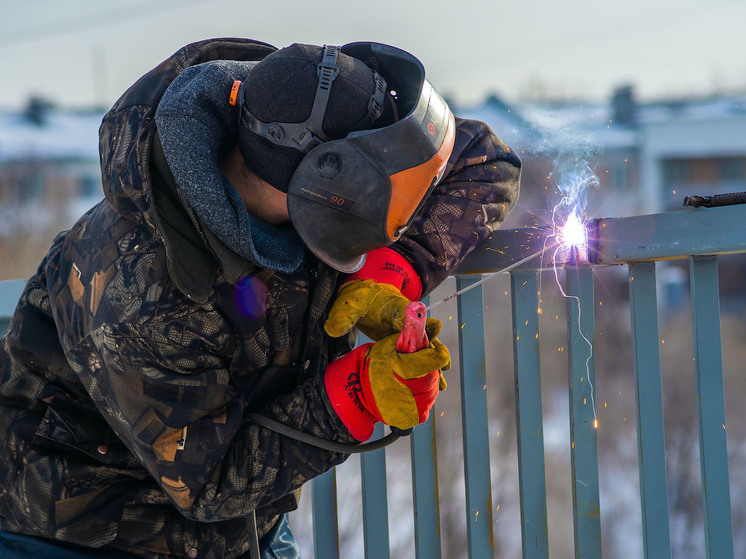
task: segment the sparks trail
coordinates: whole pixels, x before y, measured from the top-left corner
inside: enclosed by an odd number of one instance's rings
[[[554,209],[552,217],[552,234],[546,237],[543,252],[551,248],[556,248],[552,254],[552,266],[556,283],[563,298],[574,299],[577,305],[578,319],[578,332],[589,348],[589,354],[585,362],[586,376],[589,384],[591,401],[594,420],[594,428],[598,428],[598,423],[593,381],[590,374],[590,361],[593,356],[593,344],[583,332],[581,325],[582,312],[580,298],[574,295],[567,295],[558,276],[558,259],[561,265],[568,262],[572,265],[576,265],[579,260],[587,262],[587,233],[586,222],[579,217],[577,208],[573,209],[570,215],[562,226],[558,225],[556,221],[557,208],[567,201],[563,199]],[[547,245],[548,239],[556,239],[552,245]],[[541,292],[541,283],[539,283],[539,292]]]
[[[562,297],[575,300],[578,312],[578,332],[589,348],[589,354],[585,362],[586,373],[584,378],[588,380],[590,391],[590,397],[594,419],[593,424],[594,428],[598,428],[598,423],[593,381],[590,374],[590,362],[593,356],[593,344],[583,332],[581,325],[582,311],[579,297],[574,295],[568,295],[563,288],[558,276],[557,268],[558,258],[561,251],[569,256],[571,264],[577,264],[578,256],[587,261],[587,237],[586,224],[574,210],[570,217],[560,229],[556,221],[556,206],[553,215],[553,233],[544,238],[544,245],[541,249],[518,261],[498,271],[483,275],[482,279],[435,302],[426,307],[428,311],[444,303],[460,296],[468,291],[481,285],[498,275],[506,273],[552,250],[552,268]],[[537,312],[541,315],[541,306]],[[538,290],[541,294],[541,283]]]
[[[543,248],[516,262],[496,272],[483,275],[482,279],[440,300],[430,304],[426,309],[431,310],[443,303],[455,298],[501,274],[506,273],[535,258],[551,251],[552,266],[556,282],[563,297],[576,300],[578,316],[578,332],[589,348],[589,354],[585,362],[586,376],[590,389],[590,396],[594,420],[593,425],[597,429],[598,423],[593,382],[590,373],[590,362],[593,356],[593,344],[582,330],[581,322],[582,314],[580,297],[566,293],[559,280],[557,269],[558,262],[575,266],[579,263],[588,264],[588,240],[585,211],[587,203],[587,192],[589,185],[598,189],[599,179],[588,163],[589,158],[598,151],[599,146],[586,142],[568,141],[559,148],[554,164],[554,171],[546,178],[554,180],[555,192],[562,197],[551,211],[552,221],[552,233],[544,238]],[[558,214],[565,218],[561,226],[557,222]],[[530,215],[538,223],[536,212],[531,211]],[[537,312],[541,315],[541,298]],[[539,293],[541,293],[541,274],[539,280]],[[529,249],[525,244],[520,248]]]
[[[562,287],[558,277],[556,267],[554,269],[555,279],[560,290],[562,297],[570,299],[574,299],[577,304],[578,318],[578,332],[589,348],[589,353],[585,363],[586,372],[585,377],[588,381],[590,390],[590,396],[594,421],[594,428],[598,428],[598,423],[593,381],[590,374],[590,361],[593,356],[593,344],[585,335],[582,331],[581,325],[582,311],[579,297],[575,295],[567,295]]]

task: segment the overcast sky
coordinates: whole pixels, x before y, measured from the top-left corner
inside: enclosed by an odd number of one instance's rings
[[[746,91],[746,0],[624,0],[506,1],[498,0],[327,0],[320,2],[309,0],[0,0],[0,107],[21,107],[31,93],[43,96],[65,106],[109,105],[135,80],[185,44],[205,38],[235,36],[251,37],[281,47],[295,42],[339,44],[361,40],[384,42],[409,50],[423,61],[431,82],[443,94],[462,104],[474,104],[493,91],[509,100],[541,90],[563,97],[604,98],[619,84],[632,83],[640,99],[709,93],[715,90]]]

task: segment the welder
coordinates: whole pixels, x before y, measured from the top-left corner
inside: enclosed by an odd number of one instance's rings
[[[428,320],[429,345],[413,353],[396,352],[396,344],[407,304],[430,292],[506,217],[519,195],[520,159],[484,123],[456,118],[426,79],[422,63],[407,51],[376,43],[354,43],[339,47],[295,44],[282,49],[249,39],[215,39],[187,45],[129,87],[104,118],[99,132],[104,199],[58,236],[26,286],[0,349],[0,557],[215,558],[249,557],[255,530],[261,557],[298,557],[286,514],[297,507],[301,485],[347,459],[348,453],[307,444],[256,421],[257,416],[329,443],[354,444],[369,439],[378,421],[405,430],[425,420],[443,384],[439,372],[449,367],[449,352],[437,338],[440,323]],[[374,341],[352,349],[357,329]]]

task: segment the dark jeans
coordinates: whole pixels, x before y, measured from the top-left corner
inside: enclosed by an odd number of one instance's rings
[[[119,559],[132,559],[136,556],[125,553],[109,550],[98,550],[15,533],[1,531],[0,536],[0,559],[90,559],[94,558]],[[261,559],[300,559],[300,554],[293,535],[289,527],[287,515],[283,515],[274,527],[260,542]],[[249,552],[242,554],[238,559],[251,559]]]

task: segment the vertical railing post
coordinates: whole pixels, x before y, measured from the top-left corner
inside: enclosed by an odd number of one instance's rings
[[[511,273],[511,293],[513,312],[513,337],[519,480],[523,559],[547,559],[549,555],[543,433],[539,343],[537,271],[520,271]]]
[[[457,301],[461,384],[461,396],[466,497],[468,552],[470,559],[492,558],[494,554],[493,525],[488,436],[488,420],[486,388],[485,348],[482,287],[478,286],[461,294]],[[479,278],[457,276],[457,286],[459,291],[477,282]]]
[[[597,419],[595,409],[595,369],[593,355],[594,317],[594,298],[592,269],[588,266],[566,268],[568,292],[569,383],[571,454],[575,547],[576,559],[598,559],[602,556],[601,542],[599,488],[597,446]]]
[[[410,438],[413,493],[413,504],[415,539],[415,550],[417,559],[440,559],[441,555],[438,477],[436,447],[436,415],[435,408],[430,412],[428,421],[417,426]],[[421,301],[428,306],[429,297],[425,297]]]
[[[332,469],[312,480],[312,516],[314,540],[314,557],[334,559],[339,559],[339,541],[337,511],[336,470]]]
[[[390,556],[386,477],[385,450],[383,448],[361,454],[361,468],[363,511],[363,529],[365,557],[369,559],[386,559]],[[378,423],[374,431],[373,439],[377,439],[384,435],[384,428],[382,423]]]
[[[671,557],[663,411],[655,267],[655,262],[637,262],[629,264],[629,280],[632,322],[633,365],[635,384],[639,466],[639,481],[641,501],[643,548],[645,559],[662,559]]]
[[[361,480],[363,515],[363,532],[365,557],[371,559],[388,559],[390,554],[389,539],[385,448],[365,452],[360,455]],[[382,423],[377,423],[372,436],[373,440],[380,438],[384,435],[384,427]],[[356,343],[360,345],[373,341],[360,332]]]
[[[436,415],[431,411],[428,421],[416,427],[411,437],[412,475],[416,559],[439,559],[441,555],[440,528],[436,449]]]
[[[706,551],[708,559],[732,558],[734,554],[728,464],[720,324],[719,292],[717,260],[716,256],[696,256],[690,258],[690,268],[696,384],[698,407],[699,435]]]
[[[9,327],[11,319],[20,297],[26,284],[26,280],[10,280],[8,281],[0,281],[0,338],[6,332]]]

